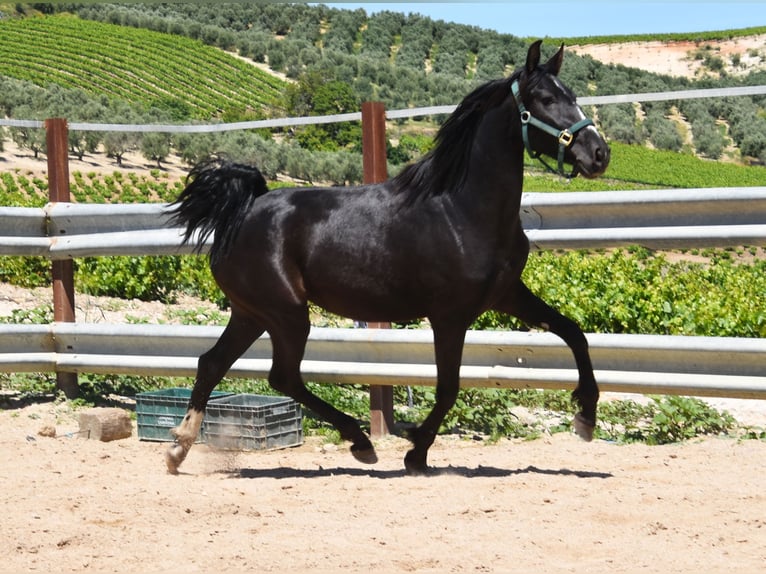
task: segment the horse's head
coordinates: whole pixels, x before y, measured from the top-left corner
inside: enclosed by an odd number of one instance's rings
[[[530,45],[525,66],[511,86],[521,118],[524,143],[531,155],[536,157],[543,154],[558,158],[559,172],[563,172],[563,161],[574,165],[573,173],[590,178],[599,176],[606,170],[610,159],[610,149],[591,121],[584,114],[571,90],[557,77],[563,61],[564,46],[544,64],[540,65],[540,47],[542,40]]]

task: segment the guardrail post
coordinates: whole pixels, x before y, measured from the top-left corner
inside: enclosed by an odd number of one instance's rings
[[[45,121],[46,134],[49,198],[51,203],[70,201],[68,150],[68,127],[66,119],[60,118],[52,118]],[[54,322],[75,322],[74,279],[73,260],[52,260],[53,298]],[[62,391],[67,398],[72,399],[79,395],[79,387],[76,373],[56,372],[57,388]]]
[[[363,175],[365,183],[376,183],[384,181],[388,178],[387,164],[385,120],[385,105],[380,102],[363,102],[362,107],[362,123]],[[370,389],[370,431],[373,438],[384,436],[390,433],[393,428],[393,387],[373,385]],[[390,323],[368,323],[369,328],[390,328]]]

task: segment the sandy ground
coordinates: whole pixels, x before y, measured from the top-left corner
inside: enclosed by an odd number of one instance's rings
[[[88,323],[115,323],[142,322],[172,324],[181,324],[184,316],[195,310],[201,315],[200,321],[207,317],[221,317],[228,320],[228,311],[220,311],[215,304],[185,295],[179,294],[175,303],[165,303],[158,301],[141,301],[137,299],[122,299],[84,294],[77,292],[75,296],[75,314],[77,322]],[[23,288],[7,283],[0,282],[0,317],[11,317],[14,311],[30,310],[53,305],[52,287]]]
[[[69,155],[69,170],[70,176],[76,172],[87,173],[111,174],[115,172],[137,172],[148,175],[152,170],[158,169],[155,163],[150,162],[137,151],[128,152],[124,155],[121,166],[100,151],[93,154],[84,154],[82,161],[73,155]],[[7,134],[0,150],[0,171],[19,173],[25,175],[47,176],[48,165],[46,156],[41,153],[36,159],[30,150],[20,149]],[[160,171],[170,181],[184,179],[188,173],[190,167],[172,152],[162,164]]]
[[[739,75],[766,68],[766,35],[756,35],[726,41],[694,42],[634,42],[572,46],[568,48],[579,54],[586,54],[605,64],[620,64],[660,74],[693,78],[705,73],[702,60],[695,59],[695,54],[698,50],[708,48],[711,55],[720,57],[725,63],[725,70],[728,74]],[[741,59],[738,66],[733,65],[732,58],[736,54]]]
[[[0,540],[1,572],[243,571],[288,572],[589,572],[757,573],[766,561],[766,442],[715,438],[664,447],[622,446],[605,442],[583,443],[568,434],[527,442],[504,442],[492,445],[439,436],[429,459],[436,475],[427,477],[405,477],[401,461],[408,443],[395,437],[376,442],[381,461],[374,467],[362,467],[344,449],[312,440],[297,448],[268,452],[228,453],[196,445],[178,476],[167,475],[162,458],[166,443],[139,441],[136,437],[105,443],[66,435],[79,429],[66,406],[50,403],[0,409],[0,450],[4,463],[0,469],[0,499],[5,509]],[[44,425],[55,425],[59,438],[41,437],[38,432]]]

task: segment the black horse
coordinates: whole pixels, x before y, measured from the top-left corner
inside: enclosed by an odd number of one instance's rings
[[[611,154],[607,145],[557,76],[563,60],[563,45],[549,61],[540,65],[540,40],[530,46],[525,64],[508,78],[485,83],[467,96],[439,131],[433,151],[387,182],[346,188],[295,188],[269,192],[262,174],[253,167],[219,161],[204,163],[191,170],[190,182],[174,204],[174,224],[186,226],[185,242],[194,236],[198,250],[214,231],[210,260],[212,274],[232,305],[230,321],[215,346],[201,356],[187,414],[174,433],[176,440],[165,455],[169,471],[175,473],[196,439],[210,394],[238,357],[264,332],[269,332],[274,352],[269,383],[332,423],[351,444],[351,453],[365,464],[378,461],[372,443],[356,421],[311,393],[302,382],[300,366],[310,328],[308,300],[338,315],[366,321],[406,321],[427,316],[433,329],[437,372],[436,400],[433,410],[411,436],[413,446],[404,459],[408,473],[427,471],[427,453],[448,410],[454,405],[459,388],[459,369],[466,330],[481,313],[491,309],[514,315],[528,324],[549,330],[562,338],[573,351],[580,377],[572,396],[581,408],[574,421],[576,432],[587,441],[592,438],[599,392],[592,370],[586,338],[580,328],[530,292],[521,279],[530,248],[519,218],[525,145],[531,154],[545,153],[573,165],[573,173],[593,178],[605,172]]]

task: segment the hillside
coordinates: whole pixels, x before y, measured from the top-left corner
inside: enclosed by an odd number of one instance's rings
[[[0,20],[0,107],[9,117],[41,119],[59,113],[74,121],[142,123],[232,121],[275,115],[302,115],[356,111],[361,100],[382,100],[388,109],[457,103],[477,83],[506,74],[525,58],[528,40],[426,18],[383,13],[368,17],[365,12],[296,5],[221,4],[216,6],[181,3],[157,5],[81,5],[76,13]],[[620,38],[618,43],[601,43],[592,38],[570,48],[561,77],[581,96],[645,92],[766,83],[766,50],[763,29],[753,29],[753,37],[733,32],[707,35],[703,42],[686,42],[674,37],[664,42]],[[654,103],[607,105],[587,110],[613,144],[633,144],[715,160],[760,165],[766,162],[766,97],[741,97]],[[276,135],[234,132],[216,137],[174,137],[144,145],[150,136],[115,143],[79,141],[78,159],[95,164],[102,148],[120,164],[123,156],[129,165],[146,165],[136,154],[142,154],[157,167],[190,163],[212,152],[246,154],[238,159],[268,166],[270,180],[284,174],[305,181],[351,182],[360,178],[356,146],[348,141],[330,148],[334,134],[320,130],[306,138],[307,127]],[[420,156],[442,118],[390,123],[394,168]],[[332,109],[334,97],[313,97],[326,85],[345,85],[345,109]],[[16,145],[37,155],[43,147],[32,138],[9,129]],[[117,114],[109,98],[117,98],[152,114]],[[28,80],[31,84],[7,86],[2,75]],[[344,155],[314,157],[309,154],[330,149]],[[558,42],[549,38],[544,48],[550,53]],[[650,184],[641,177],[630,180],[630,185]],[[90,93],[91,101],[82,103],[78,92]],[[63,93],[51,83],[70,90]],[[284,89],[288,82],[299,89]]]
[[[0,20],[0,74],[45,87],[53,83],[65,88],[76,88],[96,97],[118,98],[136,104],[188,110],[190,117],[209,119],[234,110],[263,116],[266,110],[280,102],[283,81],[219,50],[192,39],[148,30],[89,21],[65,15]]]

